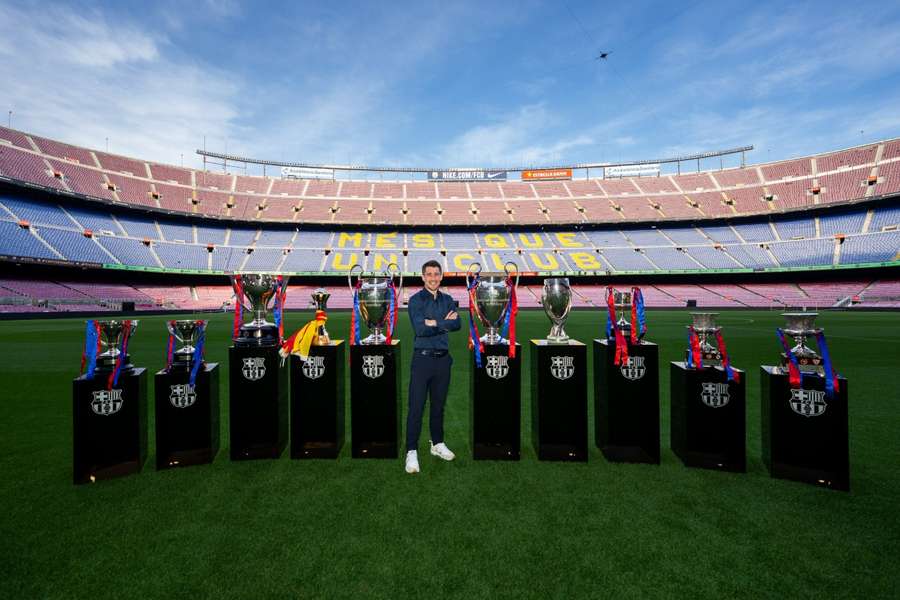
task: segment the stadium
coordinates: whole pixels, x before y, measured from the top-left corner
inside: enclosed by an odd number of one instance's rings
[[[127,156],[48,132],[14,128],[0,126],[0,335],[7,358],[0,365],[4,391],[0,422],[4,505],[3,598],[155,597],[536,597],[895,597],[898,585],[894,567],[900,552],[895,500],[900,482],[896,436],[900,268],[900,137],[888,136],[768,161],[751,145],[591,162],[493,163],[463,168],[434,164],[343,164],[270,158],[197,149],[195,166],[174,165],[152,156]],[[464,331],[450,336],[453,371],[444,428],[457,459],[447,464],[423,455],[421,473],[410,477],[396,460],[359,459],[351,450],[351,363],[346,372],[346,441],[333,459],[299,460],[289,452],[269,460],[230,460],[229,373],[236,295],[234,274],[273,274],[288,278],[283,310],[284,338],[315,318],[314,290],[328,290],[327,325],[332,339],[351,339],[359,300],[348,279],[356,265],[373,276],[393,269],[403,274],[396,329],[399,406],[405,419],[414,334],[405,309],[421,285],[422,264],[434,260],[442,266],[444,291],[458,301]],[[577,462],[543,460],[537,448],[537,387],[527,385],[538,358],[528,341],[546,338],[551,324],[541,297],[547,278],[566,278],[572,284],[568,334],[586,345],[587,364],[598,360],[592,340],[607,337],[608,290],[641,289],[648,340],[658,345],[658,459],[654,465],[609,460],[594,437],[596,368],[586,374],[587,454]],[[769,476],[763,365],[778,364],[783,312],[816,311],[847,398],[849,492]],[[139,319],[129,350],[133,363],[147,369],[146,461],[136,474],[72,486],[73,440],[79,433],[72,396],[89,319]],[[713,311],[746,386],[745,468],[735,472],[687,467],[674,450],[677,422],[669,362],[685,360],[691,311]],[[467,273],[474,262],[490,273],[516,266],[521,379],[520,456],[518,461],[477,460],[473,453],[474,360],[466,337],[470,319]],[[204,466],[156,469],[153,374],[167,370],[167,321],[206,319],[205,362],[220,364],[220,411],[213,423],[220,445]]]

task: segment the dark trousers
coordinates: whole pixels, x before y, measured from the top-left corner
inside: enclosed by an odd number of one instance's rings
[[[422,424],[423,414],[426,396],[430,396],[430,431],[432,444],[443,442],[443,414],[450,381],[452,360],[449,354],[439,357],[423,356],[419,353],[414,353],[410,371],[410,380],[408,397],[409,405],[407,421],[406,450],[417,450]]]

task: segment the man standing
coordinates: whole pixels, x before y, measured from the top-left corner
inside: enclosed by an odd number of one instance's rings
[[[448,332],[461,329],[455,303],[451,296],[439,291],[442,275],[441,265],[435,259],[422,264],[422,279],[425,287],[409,299],[408,312],[415,336],[408,397],[409,403],[407,425],[405,469],[407,473],[419,473],[417,451],[426,396],[430,394],[430,412],[431,454],[448,461],[453,460],[456,455],[445,445],[443,437],[443,413],[450,381],[452,361],[449,351]]]

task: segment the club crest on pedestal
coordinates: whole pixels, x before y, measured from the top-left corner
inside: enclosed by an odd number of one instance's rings
[[[306,361],[303,362],[301,370],[305,377],[312,379],[317,379],[322,377],[325,372],[325,356],[309,356]]]
[[[800,389],[791,389],[791,398],[789,402],[791,407],[794,412],[803,416],[810,417],[818,416],[824,413],[827,407],[824,391]]]
[[[186,408],[195,404],[197,397],[195,386],[188,384],[174,384],[170,386],[170,394],[169,399],[172,406],[176,408]]]
[[[726,406],[730,400],[728,383],[706,382],[702,382],[702,387],[700,397],[703,404],[712,408],[718,408]]]
[[[384,371],[384,357],[380,355],[365,355],[361,358],[363,359],[362,371],[365,376],[374,379],[381,377]]]
[[[242,374],[246,380],[255,381],[262,379],[266,372],[264,357],[251,357],[249,358],[243,358]]]
[[[501,379],[506,377],[509,371],[508,356],[493,355],[491,356],[487,356],[486,371],[488,376],[494,379]]]
[[[114,389],[110,390],[98,390],[92,392],[91,409],[96,415],[107,416],[117,413],[121,408],[123,404],[122,393],[122,389]]]
[[[551,356],[551,373],[556,379],[565,380],[571,378],[574,373],[574,357],[570,356]]]
[[[645,374],[646,370],[644,362],[645,362],[645,357],[639,356],[629,356],[626,362],[620,366],[620,370],[623,376],[624,377],[629,380],[637,380],[642,378]]]

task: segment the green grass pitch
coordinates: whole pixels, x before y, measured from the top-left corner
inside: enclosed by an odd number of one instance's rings
[[[523,454],[520,463],[473,462],[468,444],[468,359],[464,329],[451,337],[455,366],[446,413],[446,440],[459,459],[446,464],[427,454],[427,424],[423,430],[422,474],[406,476],[400,460],[351,460],[348,444],[338,461],[267,460],[232,463],[227,458],[227,360],[231,315],[212,315],[206,359],[221,362],[222,447],[214,465],[155,472],[152,417],[148,460],[141,474],[84,487],[71,484],[71,379],[77,375],[83,338],[83,320],[1,321],[0,401],[0,598],[351,598],[800,597],[900,597],[900,368],[900,313],[823,313],[817,322],[825,328],[835,366],[850,382],[851,493],[842,493],[768,477],[760,458],[759,365],[775,361],[780,349],[773,330],[783,321],[776,311],[723,312],[719,319],[734,365],[747,370],[747,474],[731,474],[684,468],[669,448],[669,360],[682,360],[688,311],[648,311],[649,340],[660,343],[662,465],[609,464],[592,444],[587,464],[537,462],[530,441],[527,351],[523,368]],[[152,400],[152,374],[163,366],[166,335],[162,317],[144,317],[130,348],[135,363],[149,368],[148,391]],[[566,330],[583,342],[597,336],[605,319],[598,311],[572,313]],[[550,323],[541,311],[523,311],[519,317],[519,340],[546,336]],[[400,317],[404,389],[407,382],[412,337],[405,311]],[[349,314],[332,313],[328,328],[334,338],[346,338]],[[311,318],[311,312],[289,313],[288,329],[293,330]]]

